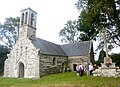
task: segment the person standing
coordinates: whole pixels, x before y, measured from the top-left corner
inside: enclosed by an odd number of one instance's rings
[[[88,77],[90,75],[89,68],[89,63],[87,61],[85,65],[85,70]]]
[[[94,69],[92,63],[90,63],[89,68],[90,75],[92,75],[92,73]]]
[[[79,64],[77,64],[76,69],[77,76],[81,75],[80,74]]]
[[[84,74],[84,66],[82,64],[81,74],[81,78]]]
[[[82,64],[79,65],[80,73],[81,78],[82,77],[84,72],[83,73],[83,68]]]
[[[98,70],[98,68],[97,64],[94,64],[94,72],[97,68]]]

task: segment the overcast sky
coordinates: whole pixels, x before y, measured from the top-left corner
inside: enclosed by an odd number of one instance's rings
[[[76,7],[75,8],[75,3],[79,0],[0,0],[1,5],[0,6],[0,22],[1,22],[6,18],[11,17],[9,16],[13,17],[20,16],[20,12],[21,10],[29,7],[38,13],[37,18],[37,37],[47,40],[51,42],[53,42],[57,44],[61,44],[61,41],[58,33],[59,33],[60,30],[64,28],[64,23],[65,25],[68,20],[77,20],[79,14]]]

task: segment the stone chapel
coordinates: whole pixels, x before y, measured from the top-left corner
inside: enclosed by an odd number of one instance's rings
[[[83,64],[86,62],[94,62],[93,43],[92,41],[88,41],[72,43],[70,44],[58,45],[53,43],[36,37],[36,25],[37,13],[33,10],[30,8],[28,8],[21,11],[20,24],[18,41],[16,43],[13,47],[13,48],[5,61],[4,72],[4,77],[21,78],[39,78],[45,75],[54,73],[63,72],[64,72],[65,68],[68,67],[73,71],[76,71],[76,65],[80,63]]]

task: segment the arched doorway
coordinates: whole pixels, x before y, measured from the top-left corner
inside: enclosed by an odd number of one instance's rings
[[[21,61],[19,64],[19,78],[23,78],[24,76],[24,65]]]
[[[76,68],[77,64],[73,64],[73,71],[76,71]]]

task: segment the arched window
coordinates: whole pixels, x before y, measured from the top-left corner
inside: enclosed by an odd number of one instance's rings
[[[26,12],[25,17],[25,24],[27,24],[28,12]]]
[[[21,25],[23,25],[24,21],[24,13],[22,13],[21,20]]]
[[[33,26],[34,18],[34,14],[32,12],[31,17],[31,26]]]
[[[56,58],[54,56],[53,61],[53,66],[56,65]]]

